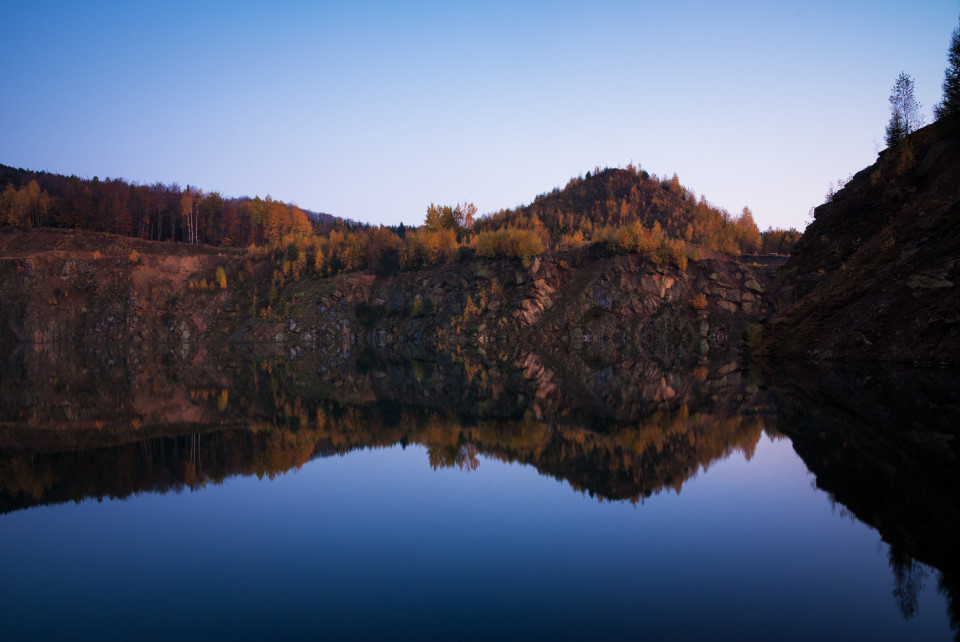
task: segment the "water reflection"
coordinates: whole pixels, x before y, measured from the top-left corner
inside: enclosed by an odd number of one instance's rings
[[[750,458],[763,434],[775,439],[786,434],[822,489],[847,512],[877,529],[889,548],[893,599],[905,619],[916,617],[923,586],[934,583],[946,598],[953,631],[960,631],[960,497],[958,424],[960,378],[952,372],[885,369],[882,374],[793,368],[764,378],[742,372],[736,364],[701,362],[681,372],[650,362],[586,363],[576,357],[528,353],[506,354],[485,361],[468,353],[422,359],[384,361],[367,351],[333,363],[301,346],[253,345],[236,347],[195,344],[131,348],[52,345],[9,346],[0,366],[0,512],[78,500],[197,489],[239,475],[271,478],[318,458],[398,444],[424,446],[429,467],[475,471],[485,458],[526,464],[597,499],[639,502],[666,489],[679,492],[690,479],[735,452]]]
[[[948,599],[952,630],[960,632],[960,550],[955,546],[960,539],[960,428],[960,373],[954,370],[887,366],[880,370],[832,370],[794,365],[772,379],[778,407],[778,428],[790,437],[795,449],[816,477],[816,483],[858,519],[877,528],[890,547],[889,559],[895,580],[894,595],[903,616],[909,618],[917,612],[916,595],[929,578],[917,560],[940,570],[937,587]]]
[[[76,346],[18,346],[6,360],[0,387],[3,399],[0,430],[0,457],[4,461],[0,505],[3,510],[94,496],[124,497],[134,492],[179,490],[219,482],[231,475],[276,475],[315,458],[359,449],[412,443],[426,446],[431,467],[477,468],[480,454],[511,462],[522,462],[601,499],[640,501],[666,488],[679,491],[686,480],[737,450],[750,457],[762,432],[777,434],[765,393],[746,381],[733,364],[702,364],[689,374],[664,371],[652,364],[592,368],[582,363],[576,380],[559,374],[534,354],[526,354],[488,365],[462,355],[443,360],[380,363],[363,353],[336,369],[277,347],[248,346],[238,351],[227,346],[155,347],[151,350],[99,350],[78,354]]]

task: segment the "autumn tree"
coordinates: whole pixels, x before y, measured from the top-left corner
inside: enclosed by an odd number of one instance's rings
[[[368,266],[375,271],[382,274],[387,274],[399,269],[399,251],[402,241],[390,228],[381,226],[373,229],[367,234],[368,240],[366,253]]]
[[[545,248],[540,238],[534,231],[507,227],[492,231],[484,231],[477,236],[476,249],[478,255],[490,258],[500,257],[519,258],[525,267],[530,265],[533,257],[543,252]]]
[[[215,281],[221,289],[226,289],[227,285],[227,279],[225,271],[222,266],[218,266],[215,272]]]
[[[772,227],[761,233],[761,252],[765,254],[777,253],[778,254],[789,254],[793,247],[802,235],[799,231],[793,228],[785,229],[773,229]]]
[[[41,190],[36,180],[31,180],[26,187],[27,193],[26,202],[31,224],[35,227],[45,223],[49,208],[50,202],[49,196],[45,190]]]
[[[50,198],[47,192],[40,188],[36,180],[31,180],[28,184],[18,189],[14,189],[12,185],[8,184],[0,196],[0,227],[9,227],[28,228],[46,224],[50,203]]]
[[[203,194],[201,190],[194,190],[188,185],[181,196],[181,204],[180,213],[187,226],[187,241],[190,243],[198,243],[197,228],[198,212],[200,204],[203,198]]]
[[[458,247],[454,230],[450,228],[432,230],[425,227],[406,234],[399,252],[399,261],[401,269],[410,270],[452,262]]]
[[[889,148],[895,148],[901,141],[919,128],[923,126],[923,117],[921,113],[921,106],[914,96],[914,81],[908,74],[901,72],[894,84],[889,100],[891,111],[891,118],[886,130],[885,140]]]
[[[737,238],[741,253],[756,253],[760,248],[762,240],[760,232],[754,220],[751,210],[746,206],[744,206],[740,215],[735,222]]]
[[[435,231],[446,229],[454,230],[458,238],[462,238],[463,234],[472,227],[477,209],[473,204],[464,202],[453,206],[439,206],[432,203],[428,207],[424,225],[428,230]]]
[[[943,91],[943,97],[941,102],[934,106],[934,115],[937,120],[960,115],[960,25],[952,32],[951,41],[947,56],[948,62],[942,87]]]
[[[25,228],[30,226],[30,221],[27,211],[26,196],[22,189],[20,190],[15,189],[11,184],[7,184],[6,188],[0,196],[0,228],[7,227],[12,227]]]
[[[198,205],[198,224],[200,228],[199,238],[208,243],[219,244],[224,235],[223,220],[223,206],[224,202],[222,196],[217,192],[211,192],[206,195]]]

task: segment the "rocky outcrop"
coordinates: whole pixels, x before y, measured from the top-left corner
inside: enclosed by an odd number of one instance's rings
[[[831,200],[815,209],[815,217],[778,276],[777,298],[783,312],[772,324],[766,351],[785,360],[887,361],[960,364],[960,140],[939,122],[917,132],[895,149],[884,151],[876,163],[855,175]]]
[[[281,343],[289,358],[316,351],[319,371],[335,369],[359,350],[416,359],[434,354],[464,351],[495,362],[514,362],[533,351],[560,365],[571,355],[591,373],[594,366],[621,364],[633,368],[652,364],[666,369],[737,360],[744,328],[768,315],[774,308],[763,269],[747,266],[734,258],[706,251],[682,270],[646,262],[638,255],[600,256],[595,248],[540,256],[526,266],[515,260],[469,258],[449,265],[388,276],[352,272],[325,279],[302,277],[268,296],[273,268],[270,258],[181,245],[141,242],[109,237],[80,249],[74,246],[88,238],[82,233],[41,230],[0,234],[0,328],[6,342],[185,343],[201,340]],[[213,274],[223,266],[230,288],[213,286]]]
[[[40,343],[89,341],[104,343],[191,341],[210,336],[206,327],[218,319],[236,293],[212,287],[216,267],[225,267],[233,278],[239,276],[241,252],[174,244],[144,242],[122,237],[58,230],[35,230],[29,232],[9,231],[0,234],[0,342]]]
[[[314,343],[321,354],[321,367],[329,367],[358,350],[368,349],[412,357],[439,352],[468,350],[484,357],[508,362],[534,347],[541,352],[564,355],[575,354],[590,362],[608,363],[626,359],[653,360],[669,367],[737,358],[744,328],[771,313],[774,304],[767,294],[764,274],[727,257],[714,256],[689,265],[684,271],[647,264],[638,255],[590,258],[582,254],[544,255],[525,268],[518,261],[474,259],[434,269],[385,277],[359,274],[343,275],[313,284],[310,299],[298,292],[291,297],[299,301],[281,321],[268,325],[256,319],[246,320],[231,337],[236,341],[271,340]]]

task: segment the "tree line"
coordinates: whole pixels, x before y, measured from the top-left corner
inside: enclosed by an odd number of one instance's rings
[[[728,253],[787,252],[800,235],[796,230],[770,230],[760,233],[747,207],[736,217],[716,208],[681,185],[676,175],[665,181],[634,167],[607,170],[572,179],[565,188],[538,197],[531,205],[478,217],[474,204],[429,205],[423,224],[417,227],[368,225],[312,212],[269,198],[229,198],[194,187],[162,184],[140,185],[117,179],[85,179],[0,166],[0,228],[58,227],[112,233],[150,240],[255,248],[254,256],[270,255],[276,264],[276,286],[305,275],[323,277],[346,271],[366,270],[384,274],[450,263],[471,255],[514,258],[526,264],[545,250],[566,251],[592,244],[607,253],[642,253],[654,261],[667,261],[684,268],[693,243]]]
[[[206,192],[193,186],[182,188],[176,184],[141,185],[118,179],[87,179],[44,172],[36,172],[0,165],[0,228],[56,227],[104,232],[150,240],[201,243],[218,246],[243,246],[277,243],[288,234],[327,233],[336,220],[328,215],[309,212],[271,198],[225,198],[218,192]],[[340,221],[345,226],[358,225],[348,221]]]

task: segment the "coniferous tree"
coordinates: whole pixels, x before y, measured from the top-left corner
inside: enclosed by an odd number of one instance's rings
[[[896,110],[892,110],[891,117],[886,129],[885,140],[889,148],[893,148],[897,146],[905,134],[901,114]]]
[[[922,107],[914,95],[914,80],[907,74],[902,71],[896,80],[889,98],[891,109],[891,118],[886,130],[886,141],[889,147],[894,148],[906,137],[923,125],[923,117],[920,112]]]
[[[951,42],[948,52],[948,65],[942,87],[943,91],[943,97],[942,102],[934,106],[934,116],[938,120],[948,117],[954,117],[960,114],[960,26],[952,32]]]

